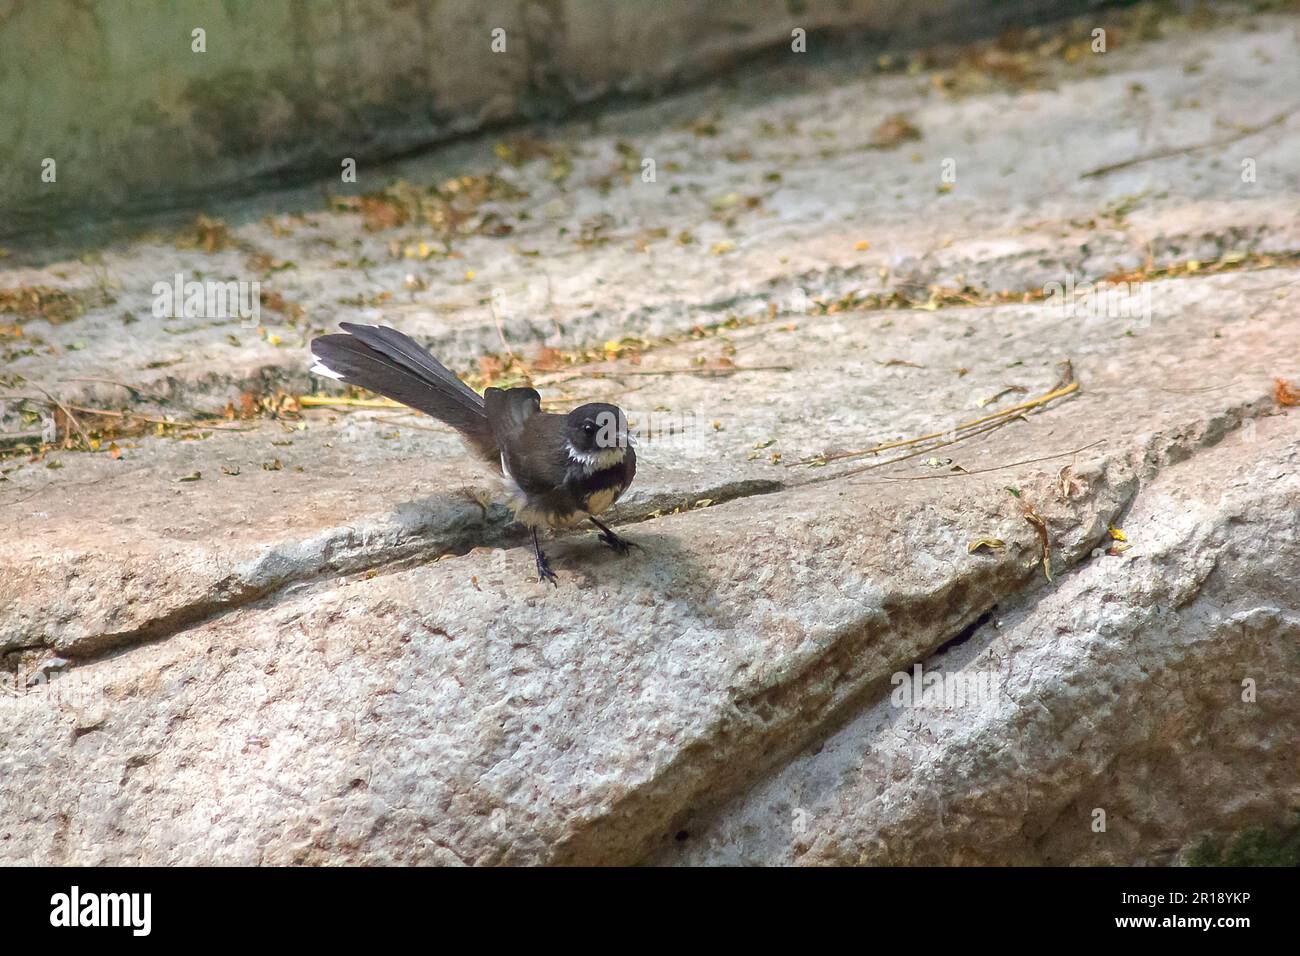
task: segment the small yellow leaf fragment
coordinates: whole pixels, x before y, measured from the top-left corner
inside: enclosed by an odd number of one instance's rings
[[[995,538],[981,538],[972,542],[968,546],[968,553],[974,554],[982,550],[993,551],[1001,550],[1006,547],[1003,540]]]
[[[1113,540],[1123,542],[1128,540],[1125,533],[1122,529],[1114,527],[1109,527],[1109,534]]]
[[[730,240],[724,240],[713,245],[710,251],[715,255],[720,255],[728,253],[735,249],[735,243]]]
[[[870,245],[869,241],[865,240],[861,240],[856,243],[854,247],[856,251],[864,251],[869,249]]]

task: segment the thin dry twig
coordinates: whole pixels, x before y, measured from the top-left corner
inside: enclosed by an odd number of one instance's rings
[[[240,431],[245,429],[222,422],[215,419],[202,421],[170,420],[136,413],[97,408],[69,403],[63,403],[39,386],[29,382],[47,397],[19,395],[3,395],[0,399],[16,401],[32,401],[52,405],[59,408],[71,422],[75,423],[89,446],[91,440],[76,418],[70,412],[75,411],[85,415],[89,415],[133,420],[183,429],[208,429]]]
[[[1157,386],[1162,391],[1178,394],[1195,394],[1225,389],[1239,384],[1235,381],[1228,383],[1195,387],[1175,387]]]
[[[1217,147],[1225,146],[1263,131],[1282,123],[1299,110],[1300,106],[1296,106],[1263,123],[1242,129],[1223,137],[1197,144],[1180,147],[1171,147],[1151,152],[1119,162],[1105,165],[1087,171],[1079,175],[1081,179],[1097,178],[1125,168],[1147,162],[1196,152]]]
[[[6,432],[0,433],[0,443],[11,443],[20,442],[35,438],[42,438],[45,433],[41,430],[31,430],[19,432]]]
[[[876,480],[887,481],[911,481],[956,478],[978,475],[1014,467],[1054,460],[1075,455],[1105,442],[1105,439],[1099,439],[1088,444],[1072,450],[1052,455],[1017,461],[981,469],[956,471],[945,473],[915,476],[881,476]]]
[[[967,431],[999,419],[1010,419],[1018,417],[1023,413],[1075,392],[1079,387],[1078,382],[1070,381],[1034,399],[956,426],[950,429],[913,438],[880,444],[867,449],[815,456],[791,463],[787,467],[813,464],[822,465],[830,462],[847,460],[901,447],[906,447],[937,439],[955,432]],[[953,442],[947,441],[930,447],[942,447]]]
[[[175,421],[148,416],[132,412],[125,412],[74,405],[70,407],[84,414],[88,414],[134,420],[171,427],[186,429],[205,429],[241,431],[246,429],[215,420],[207,421],[189,421],[181,420]]]
[[[667,375],[686,374],[704,377],[722,377],[741,372],[758,371],[778,371],[787,372],[792,371],[792,367],[781,365],[764,365],[762,366],[724,366],[720,367],[704,366],[685,368],[643,369],[627,369],[593,373],[593,377],[636,375]]]
[[[632,369],[623,368],[605,369],[594,369],[572,374],[566,374],[553,378],[541,375],[534,380],[534,384],[540,386],[565,384],[574,381],[602,379],[619,379],[625,376],[691,375],[704,378],[714,378],[727,377],[738,372],[765,371],[791,372],[793,367],[781,365],[764,365],[760,366],[732,366],[720,367],[704,366],[681,368],[648,369],[644,368]]]
[[[406,408],[402,404],[386,398],[370,399],[323,396],[302,395],[297,398],[300,405],[306,407],[349,407],[382,409],[399,408]]]
[[[492,301],[489,306],[498,334],[500,341],[505,352],[512,364],[521,364],[518,357],[509,343],[506,337],[503,322],[497,311],[495,301]]]
[[[160,394],[147,391],[137,386],[111,379],[88,377],[73,377],[63,380],[67,382],[85,382],[112,385],[128,391],[134,396],[138,396],[151,401],[166,405],[178,405],[193,414],[200,415],[206,414],[203,410]]]
[[[908,453],[883,461],[874,462],[847,471],[837,472],[821,480],[828,480],[852,477],[868,471],[898,463],[955,443],[995,431],[1014,420],[1019,420],[1023,416],[1014,416],[987,423],[982,427],[951,439],[922,447]]]
[[[62,411],[70,425],[75,426],[88,447],[91,447],[91,439],[76,417],[62,401],[38,384],[24,377],[23,379],[47,397],[47,399]]]

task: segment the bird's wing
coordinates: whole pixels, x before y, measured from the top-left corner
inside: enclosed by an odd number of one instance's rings
[[[527,420],[540,412],[540,394],[533,388],[516,388],[504,389],[489,387],[484,393],[485,412],[495,433],[503,440],[517,436]]]
[[[516,484],[529,495],[548,494],[564,485],[569,463],[564,434],[566,415],[538,413],[527,418],[508,442],[502,445],[506,466]]]

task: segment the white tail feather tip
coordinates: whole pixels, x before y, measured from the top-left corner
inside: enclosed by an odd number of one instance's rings
[[[343,376],[329,368],[319,361],[317,361],[310,368],[311,373],[324,376],[342,381]]]

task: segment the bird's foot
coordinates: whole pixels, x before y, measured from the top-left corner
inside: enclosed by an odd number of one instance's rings
[[[545,554],[539,553],[537,556],[536,567],[539,583],[550,583],[558,588],[558,579],[549,562]]]
[[[606,525],[592,516],[590,520],[600,529],[600,539],[620,555],[628,553],[631,548],[642,548],[638,543],[621,537]]]
[[[641,546],[637,543],[621,537],[611,532],[607,532],[600,535],[601,540],[612,548],[617,553],[621,555],[626,554],[633,548],[640,548]]]
[[[558,588],[558,579],[540,545],[536,529],[533,529],[532,533],[538,578],[539,583],[550,583]]]

